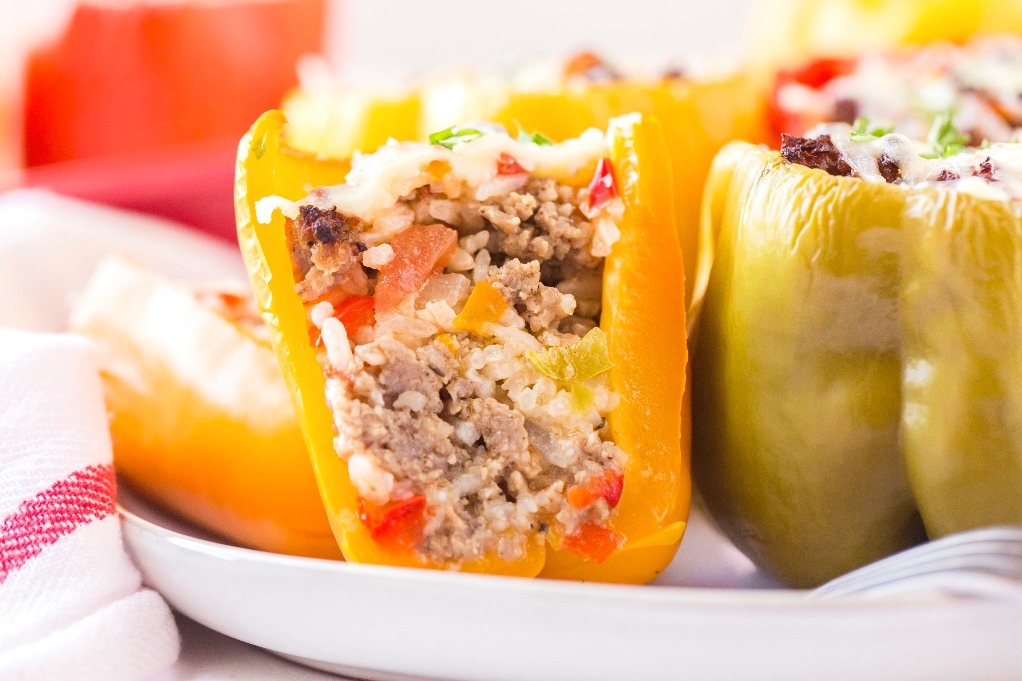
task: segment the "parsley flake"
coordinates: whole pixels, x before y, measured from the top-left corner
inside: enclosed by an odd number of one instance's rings
[[[555,144],[552,140],[541,133],[537,131],[529,133],[519,121],[514,121],[518,129],[518,135],[517,140],[521,143],[529,143],[541,146],[549,146]]]
[[[446,129],[436,132],[429,135],[428,140],[430,144],[442,146],[450,150],[456,146],[463,143],[469,142],[483,136],[483,132],[475,128],[465,128],[456,126],[452,126]]]
[[[926,159],[946,158],[962,152],[971,139],[963,134],[955,127],[951,113],[949,112],[937,117],[930,131],[928,141],[933,152],[924,153],[920,155]]]
[[[851,129],[850,134],[851,139],[856,142],[865,142],[874,140],[894,132],[894,126],[877,126],[870,129],[870,119],[867,117],[859,117],[855,121]]]

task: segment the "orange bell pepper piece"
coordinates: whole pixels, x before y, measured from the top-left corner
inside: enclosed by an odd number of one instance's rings
[[[327,558],[341,557],[315,490],[315,481],[288,394],[269,344],[200,301],[194,292],[124,259],[112,257],[101,265],[76,307],[71,329],[92,339],[100,349],[102,374],[117,471],[121,477],[157,504],[204,528],[246,546],[276,552]]]

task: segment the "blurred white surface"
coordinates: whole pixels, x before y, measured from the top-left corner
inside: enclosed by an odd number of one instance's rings
[[[83,288],[100,260],[111,251],[121,252],[143,264],[158,268],[172,277],[196,282],[229,278],[244,280],[245,274],[239,253],[223,244],[164,220],[84,202],[36,189],[23,189],[0,194],[0,325],[34,331],[57,332],[64,330],[74,297]],[[177,257],[173,263],[167,260],[167,252],[188,253],[188,257]]]
[[[363,80],[373,77],[401,77],[424,70],[461,65],[495,68],[531,57],[556,56],[579,49],[596,49],[615,60],[635,60],[657,64],[701,54],[713,57],[733,57],[740,49],[746,13],[754,0],[716,0],[707,3],[694,0],[521,0],[509,4],[476,0],[331,0],[329,56],[350,79]]]

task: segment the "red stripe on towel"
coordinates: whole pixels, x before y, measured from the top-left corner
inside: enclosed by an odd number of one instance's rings
[[[116,485],[113,467],[109,464],[90,467],[77,471],[21,504],[15,512],[5,518],[0,526],[0,585],[12,573],[41,552],[44,548],[83,525],[113,514]]]

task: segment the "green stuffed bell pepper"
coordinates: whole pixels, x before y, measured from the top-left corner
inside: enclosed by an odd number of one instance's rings
[[[884,130],[869,132],[834,123],[812,138],[784,137],[781,154],[738,142],[724,149],[715,162],[704,201],[703,235],[717,246],[712,269],[704,265],[698,285],[706,288],[693,359],[693,464],[695,478],[714,517],[731,539],[766,572],[794,586],[811,586],[930,537],[985,524],[1022,521],[1022,402],[1013,398],[1021,365],[1012,342],[1022,325],[1022,241],[1020,144],[997,144],[985,149],[967,149],[952,140],[933,149]]]

